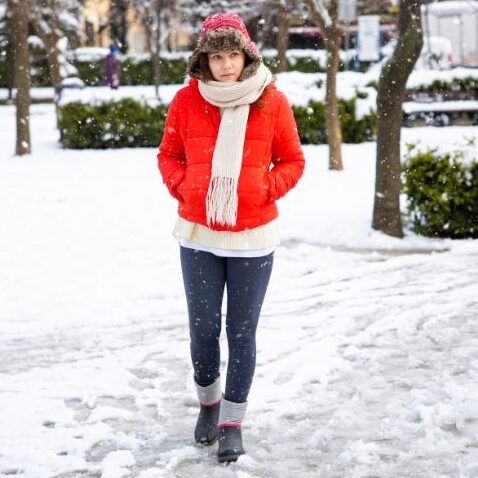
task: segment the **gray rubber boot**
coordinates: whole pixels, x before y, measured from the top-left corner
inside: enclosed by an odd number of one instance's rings
[[[200,386],[194,378],[195,385],[200,405],[200,409],[194,433],[196,443],[200,443],[204,445],[209,446],[213,444],[217,441],[219,432],[217,426],[219,418],[221,398],[222,397],[220,377],[218,377],[215,382],[205,387]]]
[[[242,439],[242,424],[247,407],[248,402],[238,403],[228,401],[222,398],[221,403],[220,415],[218,424],[219,432],[218,462],[236,462],[239,456],[245,454]]]

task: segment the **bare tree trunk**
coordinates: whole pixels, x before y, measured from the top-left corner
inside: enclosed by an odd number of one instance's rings
[[[277,72],[282,72],[287,71],[287,58],[286,54],[288,46],[288,13],[287,8],[283,0],[279,0],[277,4],[276,16],[277,22],[276,47],[278,51],[277,64]]]
[[[57,45],[59,38],[59,31],[58,14],[59,16],[58,6],[54,0],[45,1],[38,3],[33,0],[27,0],[31,14],[30,19],[34,30],[36,34],[42,41],[46,52],[50,75],[50,79],[56,90],[61,80]]]
[[[44,44],[47,55],[51,81],[56,90],[61,80],[60,69],[57,44],[59,39],[57,35],[53,33],[40,35],[38,31],[38,33]]]
[[[342,170],[343,168],[341,149],[342,139],[342,134],[338,111],[338,104],[336,86],[340,59],[339,55],[340,43],[340,34],[337,28],[336,20],[337,6],[337,1],[335,1],[335,19],[333,15],[333,25],[326,29],[325,36],[327,51],[327,65],[326,88],[326,122],[328,135],[329,155],[329,169],[336,170]]]
[[[31,150],[30,141],[29,114],[30,100],[30,88],[31,84],[29,62],[28,29],[28,13],[27,0],[9,0],[8,4],[11,17],[11,23],[14,51],[15,74],[16,100],[16,123],[17,127],[16,148],[15,154],[18,155],[30,154]]]
[[[153,34],[154,42],[152,59],[153,75],[155,90],[156,98],[160,99],[159,98],[160,71],[160,52],[161,30],[161,18],[162,0],[157,0],[156,5],[156,29]]]
[[[317,9],[316,0],[303,0],[309,10],[314,21],[320,28],[324,36],[327,53],[326,101],[326,120],[329,151],[329,169],[342,171],[343,167],[341,150],[342,138],[341,127],[338,112],[338,104],[336,92],[336,81],[339,64],[340,32],[337,26],[337,20],[338,0],[330,0],[329,5],[330,25],[326,25],[324,19]]]
[[[152,56],[152,57],[153,79],[155,87],[155,92],[156,98],[159,98],[160,73],[160,61],[159,50],[158,52],[159,47],[156,47],[155,51],[153,51]]]
[[[264,22],[262,27],[260,30],[260,43],[263,49],[265,45],[268,45],[272,43],[271,39],[272,39],[272,31],[271,25],[273,24],[271,12],[271,9],[269,8],[267,3],[264,3],[261,9],[261,16]]]
[[[400,134],[403,115],[402,108],[402,103],[407,81],[420,54],[423,44],[421,25],[421,0],[401,0],[398,24],[399,36],[396,47],[390,59],[383,69],[379,81],[377,101],[377,151],[375,193],[372,227],[394,237],[403,237],[399,198],[401,181],[400,142]]]

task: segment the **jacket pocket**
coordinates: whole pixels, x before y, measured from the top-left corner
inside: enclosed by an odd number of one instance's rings
[[[179,184],[176,189],[176,193],[180,201],[182,202],[186,201],[184,199],[183,189],[185,182],[186,174]]]
[[[275,188],[274,187],[274,179],[269,170],[264,177],[261,194],[262,198],[261,206],[263,205],[271,203],[275,201],[274,192]]]

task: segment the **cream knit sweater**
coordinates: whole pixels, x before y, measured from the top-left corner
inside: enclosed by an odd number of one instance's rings
[[[219,249],[238,250],[256,250],[265,249],[276,246],[280,244],[280,240],[278,224],[276,219],[264,225],[251,229],[236,232],[224,231],[216,231],[204,226],[179,217],[174,228],[173,233],[174,237],[178,238],[182,237],[194,242],[202,245]]]

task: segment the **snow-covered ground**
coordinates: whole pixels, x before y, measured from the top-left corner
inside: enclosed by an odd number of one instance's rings
[[[156,150],[67,151],[58,147],[52,105],[32,106],[33,155],[14,159],[14,108],[0,107],[1,150],[0,155],[0,435],[0,477],[45,478],[197,477],[444,478],[472,478],[478,476],[478,293],[478,241],[446,241],[420,238],[408,233],[402,241],[371,231],[375,144],[344,145],[344,172],[328,172],[326,146],[305,146],[306,172],[298,186],[279,202],[283,244],[276,251],[274,268],[258,331],[257,367],[244,428],[246,455],[227,469],[216,464],[215,450],[194,446],[193,433],[197,409],[192,381],[186,312],[177,245],[171,233],[176,214],[174,200],[167,195],[156,167]],[[403,129],[403,141],[450,148],[478,139],[478,128]],[[228,357],[223,335],[223,367]]]

